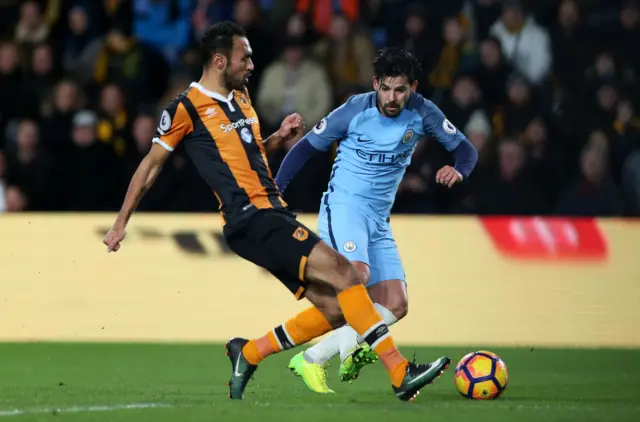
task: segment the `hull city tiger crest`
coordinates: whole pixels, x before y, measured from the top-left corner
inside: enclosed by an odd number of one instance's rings
[[[308,237],[309,235],[308,231],[301,227],[298,227],[293,234],[293,237],[297,240],[301,241],[305,241]]]

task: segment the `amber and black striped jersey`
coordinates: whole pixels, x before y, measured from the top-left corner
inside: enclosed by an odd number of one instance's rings
[[[259,121],[247,92],[232,91],[227,98],[217,93],[208,90],[194,81],[186,91],[178,96],[162,113],[153,142],[172,152],[181,141],[198,171],[212,189],[219,202],[224,224],[239,222],[260,209],[286,209],[286,205],[277,188],[269,167],[260,131]]]

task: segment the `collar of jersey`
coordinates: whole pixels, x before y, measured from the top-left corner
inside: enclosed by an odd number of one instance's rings
[[[205,88],[200,84],[196,82],[191,82],[190,86],[197,89],[204,94],[214,99],[230,104],[234,96],[234,92],[232,90],[229,94],[227,98],[216,92],[209,90]]]

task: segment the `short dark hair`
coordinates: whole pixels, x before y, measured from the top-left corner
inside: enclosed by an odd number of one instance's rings
[[[208,66],[214,53],[223,54],[228,58],[230,53],[233,48],[234,37],[245,37],[246,33],[243,28],[231,21],[224,21],[215,24],[205,31],[201,38],[200,45],[200,53],[203,66]]]
[[[376,58],[373,63],[375,76],[379,81],[386,77],[393,77],[406,76],[411,84],[417,80],[422,70],[420,62],[409,52],[403,49],[392,47],[386,47],[379,50]]]

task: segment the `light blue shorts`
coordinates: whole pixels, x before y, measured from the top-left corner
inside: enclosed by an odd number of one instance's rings
[[[347,204],[341,203],[334,204],[328,203],[323,199],[319,215],[318,232],[320,237],[350,261],[359,261],[369,265],[371,277],[367,287],[386,280],[398,279],[406,282],[405,272],[389,222],[380,217],[373,217],[371,211],[366,209],[363,204],[351,203]]]

